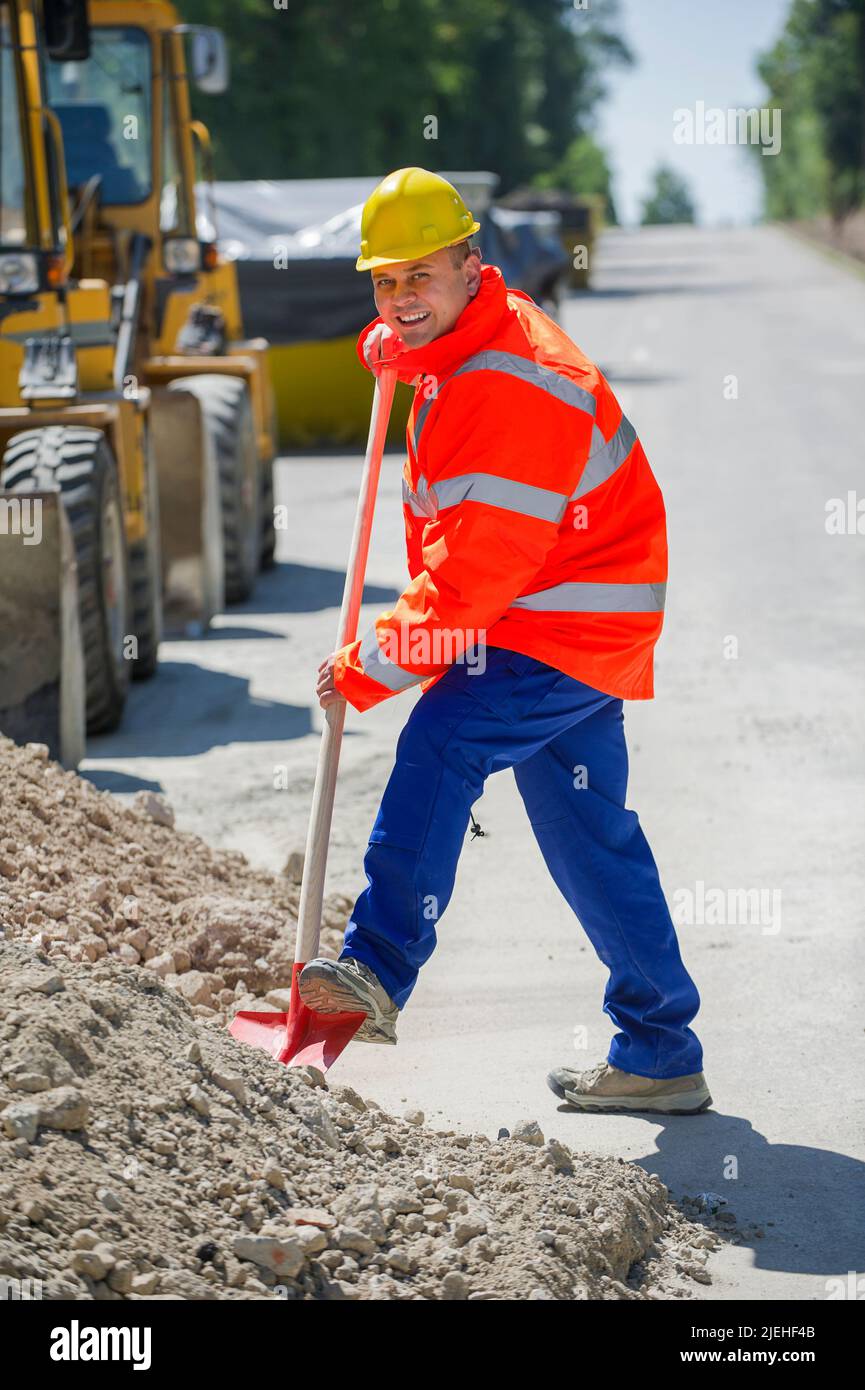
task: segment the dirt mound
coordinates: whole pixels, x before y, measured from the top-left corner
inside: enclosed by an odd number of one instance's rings
[[[635,1299],[682,1296],[681,1272],[705,1281],[705,1254],[717,1238],[671,1208],[661,1181],[626,1163],[573,1153],[529,1124],[502,1141],[426,1130],[421,1115],[394,1118],[347,1087],[327,1086],[318,1072],[279,1068],[262,1053],[236,1045],[219,1021],[196,1018],[188,1004],[150,972],[106,958],[91,964],[52,959],[23,942],[9,942],[0,953],[0,1280],[40,1280],[43,1298],[314,1299]]]
[[[20,747],[0,735],[0,779],[4,787],[0,848],[0,926],[8,936],[19,936],[53,957],[93,963],[110,955],[155,972],[192,1004],[199,1016],[223,1018],[290,983],[299,896],[298,883],[251,868],[242,853],[213,850],[196,836],[174,830],[171,809],[153,792],[140,793],[130,808],[48,759],[42,745]],[[352,903],[342,895],[330,895],[325,904],[321,954],[336,955]]]
[[[319,1073],[283,1068],[231,1039],[223,1025],[236,1008],[263,996],[279,1008],[287,1001],[299,892],[297,882],[253,870],[241,854],[212,850],[197,836],[175,832],[170,807],[148,791],[129,808],[50,761],[41,747],[20,748],[0,737],[0,776],[4,789],[0,868],[0,1280],[39,1280],[46,1298],[602,1299],[688,1296],[688,1278],[709,1282],[703,1264],[717,1237],[678,1214],[660,1181],[625,1163],[574,1154],[527,1122],[502,1142],[425,1129],[419,1113],[394,1118],[346,1087],[327,1086]],[[334,896],[326,904],[323,950],[336,954],[351,902]]]

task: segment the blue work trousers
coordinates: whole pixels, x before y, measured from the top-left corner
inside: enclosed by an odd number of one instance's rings
[[[689,1025],[699,1008],[699,994],[683,963],[653,857],[635,812],[625,809],[628,768],[622,700],[606,695],[529,656],[487,645],[484,663],[458,662],[416,702],[398,740],[395,760],[369,840],[364,865],[368,884],[355,903],[341,955],[365,961],[400,1008],[405,1005],[422,966],[436,946],[436,927],[450,899],[471,810],[490,774],[512,766],[533,831],[549,871],[609,972],[603,1008],[616,1027],[607,1060],[626,1072],[663,1079],[702,1070],[702,1047]],[[533,914],[529,898],[513,910]]]

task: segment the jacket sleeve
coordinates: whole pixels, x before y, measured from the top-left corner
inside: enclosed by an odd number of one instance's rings
[[[499,398],[499,391],[471,389],[465,379],[453,383],[448,404],[449,442],[427,452],[425,465],[435,479],[425,499],[433,514],[424,526],[421,547],[423,566],[390,612],[383,613],[362,637],[339,651],[334,664],[335,686],[357,710],[365,710],[406,688],[439,678],[467,648],[486,641],[486,632],[529,587],[557,540],[561,519],[586,455],[579,458],[572,431],[561,429],[561,418],[545,393],[534,389],[530,417]]]

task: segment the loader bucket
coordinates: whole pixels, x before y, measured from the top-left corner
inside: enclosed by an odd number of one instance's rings
[[[300,999],[297,981],[305,963],[295,963],[293,967],[290,1000],[288,1013],[239,1011],[229,1027],[229,1031],[240,1042],[266,1050],[278,1063],[294,1066],[311,1064],[323,1072],[329,1068],[348,1044],[367,1017],[362,1013],[319,1013],[308,1008]]]
[[[79,621],[77,571],[72,535],[59,491],[13,492],[0,489],[0,728],[0,732],[20,743],[31,741],[47,744],[50,756],[72,769],[77,766],[85,751],[85,687],[83,650]]]
[[[183,635],[205,629],[214,615],[224,607],[224,586],[222,520],[217,465],[197,397],[187,391],[158,387],[152,389],[150,427],[157,465],[164,586],[164,635]]]

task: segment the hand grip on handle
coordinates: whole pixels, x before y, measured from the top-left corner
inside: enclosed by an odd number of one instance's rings
[[[326,866],[339,757],[346,707],[345,700],[338,700],[325,709],[307,837],[301,886],[295,956],[296,962],[307,962],[318,953]],[[346,575],[335,650],[353,642],[356,637],[380,470],[396,382],[396,373],[389,364],[378,364],[368,438]]]

